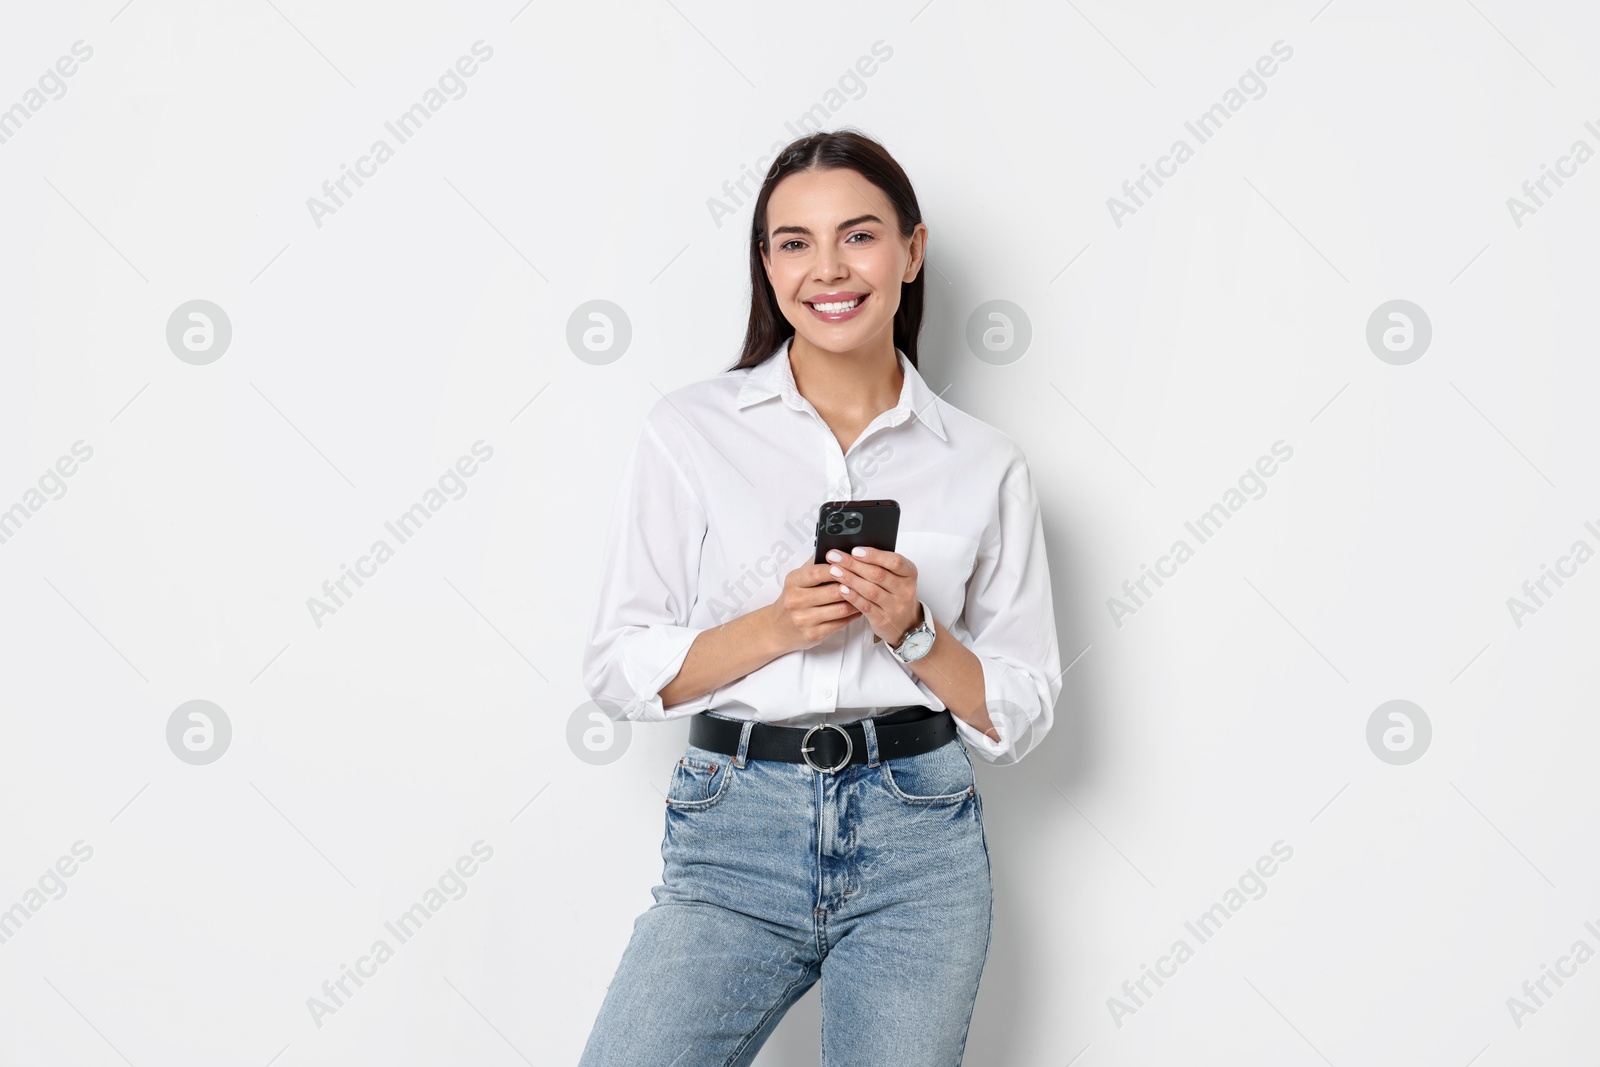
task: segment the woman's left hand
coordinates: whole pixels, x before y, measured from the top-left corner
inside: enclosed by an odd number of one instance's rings
[[[828,551],[826,558],[831,565],[830,572],[839,581],[841,594],[846,601],[856,607],[868,621],[875,635],[891,647],[897,647],[906,633],[923,621],[917,590],[917,569],[911,561],[897,553],[858,545],[849,555],[837,549]]]

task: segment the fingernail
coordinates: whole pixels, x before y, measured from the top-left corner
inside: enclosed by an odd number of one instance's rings
[[[858,557],[864,557],[867,553],[866,547],[858,546],[852,550],[852,554]]]
[[[826,559],[831,562],[838,562],[842,557],[841,553],[837,550],[830,550],[826,555]]]
[[[830,573],[836,577],[843,577],[843,571],[839,567],[835,566],[830,568]]]
[[[850,595],[851,591],[849,588],[841,584],[839,588],[841,593],[845,595]]]

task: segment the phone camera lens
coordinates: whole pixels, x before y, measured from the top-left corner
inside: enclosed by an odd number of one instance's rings
[[[844,532],[843,527],[836,524],[827,527],[826,532],[831,535],[839,535]]]
[[[846,522],[846,526],[853,531],[857,529],[861,526],[861,520],[859,516],[851,516]]]

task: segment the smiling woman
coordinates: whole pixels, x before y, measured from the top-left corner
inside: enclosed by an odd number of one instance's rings
[[[835,165],[797,170],[781,182],[766,181],[753,208],[754,220],[776,220],[770,232],[753,232],[749,256],[753,298],[743,349],[735,369],[762,363],[785,338],[796,334],[808,313],[823,323],[854,322],[856,313],[841,314],[838,304],[869,302],[874,289],[882,294],[870,320],[857,324],[850,336],[875,339],[892,320],[892,343],[914,367],[918,364],[917,335],[923,313],[924,287],[921,269],[928,233],[916,198],[898,165],[875,143],[861,139],[879,151],[848,151],[850,133],[814,136],[792,144],[774,167],[775,174],[798,145],[810,145],[812,152],[824,157],[827,146],[817,138],[831,136]],[[829,292],[821,282],[806,279],[807,271],[836,277],[842,267],[854,284],[851,289]],[[809,302],[819,300],[829,307],[813,308]]]
[[[928,231],[908,176],[881,145],[853,131],[805,136],[780,152],[752,206],[749,257],[752,299],[742,354],[725,373],[675,389],[650,409],[624,472],[600,573],[600,597],[582,671],[594,702],[614,719],[689,719],[688,744],[664,782],[663,878],[634,928],[580,1061],[581,1067],[679,1063],[748,1065],[791,1005],[820,981],[826,1063],[958,1064],[989,947],[993,898],[980,794],[969,749],[989,763],[1016,763],[1048,732],[1062,681],[1040,511],[1024,455],[1005,434],[941,400],[917,369]],[[805,551],[810,524],[826,502],[894,501],[903,517],[895,546]]]

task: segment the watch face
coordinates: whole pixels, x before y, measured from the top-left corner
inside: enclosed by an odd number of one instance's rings
[[[908,661],[915,660],[926,654],[930,649],[934,639],[934,634],[924,631],[917,631],[906,638],[903,658]]]

